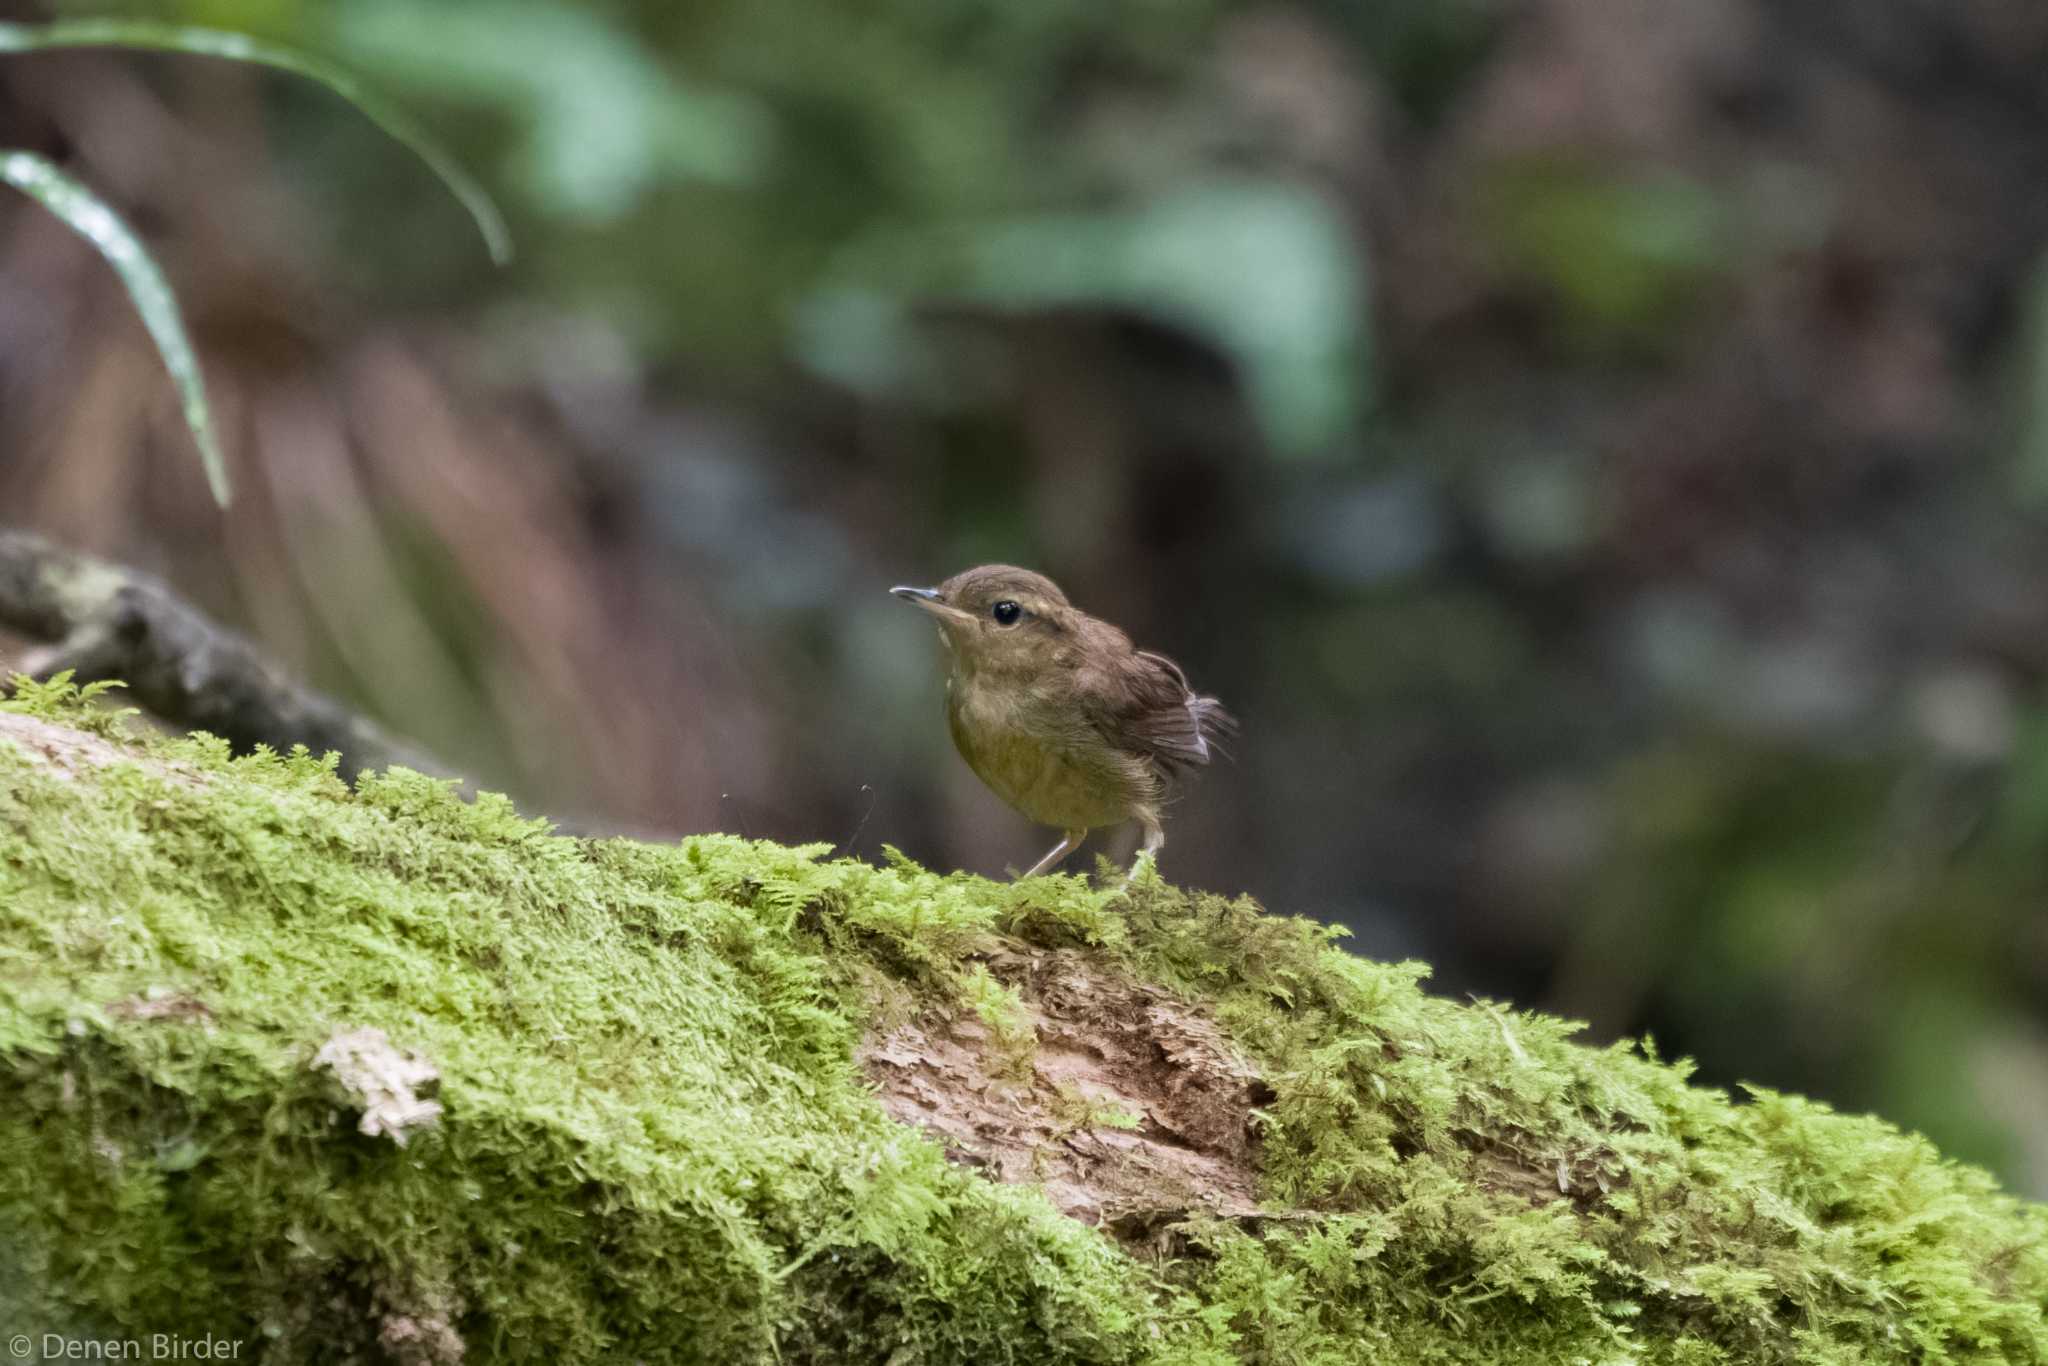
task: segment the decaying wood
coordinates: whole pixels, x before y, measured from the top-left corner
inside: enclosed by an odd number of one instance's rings
[[[1037,1183],[1064,1213],[1118,1235],[1199,1214],[1244,1219],[1259,1214],[1254,1112],[1271,1094],[1204,1011],[1076,953],[1004,953],[987,964],[992,976],[1019,992],[1019,1018],[1010,1023],[1018,1042],[1002,1039],[969,1009],[928,1010],[868,1041],[860,1058],[888,1113],[937,1137],[952,1158],[1003,1181]]]

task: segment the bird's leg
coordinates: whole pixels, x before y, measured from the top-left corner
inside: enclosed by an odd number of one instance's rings
[[[1127,887],[1135,882],[1141,869],[1149,866],[1156,869],[1156,855],[1166,842],[1163,826],[1157,817],[1141,813],[1139,817],[1144,830],[1144,837],[1126,880]]]
[[[1083,829],[1066,831],[1062,840],[1028,870],[1020,875],[1020,879],[1040,875],[1055,866],[1086,839],[1087,830]]]

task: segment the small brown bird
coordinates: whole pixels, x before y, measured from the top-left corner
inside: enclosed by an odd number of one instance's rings
[[[1022,876],[1044,873],[1082,843],[1091,829],[1136,819],[1145,830],[1139,860],[1152,856],[1165,844],[1160,812],[1171,778],[1184,766],[1208,764],[1218,739],[1235,733],[1235,722],[1215,697],[1196,695],[1178,666],[1162,655],[1136,649],[1126,633],[1075,608],[1052,580],[1031,571],[1003,564],[968,569],[934,588],[896,587],[890,591],[934,615],[951,658],[946,700],[951,733],[960,754],[983,782],[1024,816],[1062,830],[1065,837]]]

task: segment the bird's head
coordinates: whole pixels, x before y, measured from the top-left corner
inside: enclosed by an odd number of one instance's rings
[[[987,565],[965,571],[932,588],[899,586],[890,591],[933,615],[960,673],[1031,674],[1052,666],[1049,646],[1068,631],[1073,609],[1058,586],[1041,574],[1012,566]]]

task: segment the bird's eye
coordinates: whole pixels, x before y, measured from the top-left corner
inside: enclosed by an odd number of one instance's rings
[[[996,602],[992,609],[992,616],[999,625],[1008,626],[1016,624],[1022,616],[1022,610],[1018,603],[1008,600]]]

